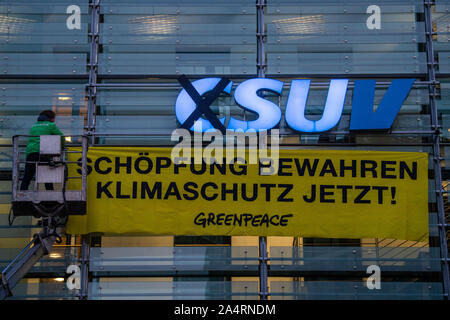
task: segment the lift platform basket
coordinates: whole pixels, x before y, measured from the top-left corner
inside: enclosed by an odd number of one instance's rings
[[[37,218],[44,217],[50,217],[72,215],[82,215],[86,214],[87,160],[87,136],[81,136],[81,151],[62,151],[60,147],[55,141],[55,136],[41,136],[40,154],[44,160],[27,163],[35,166],[36,176],[34,186],[34,190],[20,190],[21,170],[26,162],[23,158],[23,154],[25,150],[24,145],[25,141],[20,141],[20,137],[30,137],[28,136],[13,136],[13,140],[12,209],[15,216],[33,216]],[[69,179],[81,179],[81,189],[77,190],[66,190],[66,183]],[[68,177],[67,172],[70,165],[81,166],[81,176],[73,177]],[[67,152],[80,153],[80,161],[67,161]],[[40,190],[39,185],[46,184],[46,189],[49,182],[52,186],[58,186],[55,190]],[[53,147],[45,145],[51,143]],[[58,135],[56,139],[62,139]],[[53,148],[56,144],[58,148]]]

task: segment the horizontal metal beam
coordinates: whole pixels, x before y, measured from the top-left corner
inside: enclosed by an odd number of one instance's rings
[[[172,89],[181,89],[182,87],[179,83],[173,82],[175,83],[106,83],[86,84],[87,87],[95,87],[99,89],[117,88],[124,89],[147,88],[151,89],[154,88],[160,89],[165,88]],[[329,85],[329,81],[327,82],[311,82],[310,87],[318,89],[328,89]],[[432,83],[428,81],[416,81],[413,85],[414,88],[418,88],[420,87],[427,88]],[[376,88],[388,88],[392,82],[380,81],[376,83]],[[353,88],[355,81],[349,81],[348,88]],[[284,85],[285,88],[290,88],[290,78]],[[233,87],[237,86],[242,81],[233,81]]]
[[[92,276],[95,277],[121,278],[132,277],[192,277],[218,276],[225,277],[229,276],[238,277],[259,277],[259,272],[256,265],[251,268],[244,270],[228,270],[224,269],[210,270],[203,270],[199,269],[190,271],[184,270],[165,270],[143,271],[119,271],[115,272],[109,271],[92,271]],[[312,277],[331,278],[335,277],[344,278],[363,278],[369,275],[363,271],[336,271],[300,270],[271,270],[269,267],[268,274],[269,277]],[[439,281],[440,271],[384,271],[383,269],[382,274],[385,277],[392,277],[404,279],[406,281],[410,281],[414,279],[420,278],[432,281]]]
[[[300,135],[315,136],[319,137],[319,135],[358,135],[362,137],[367,137],[369,134],[374,136],[378,136],[382,135],[386,136],[386,134],[391,135],[432,135],[436,132],[431,130],[427,131],[414,130],[410,131],[404,131],[378,132],[363,133],[358,132],[346,131],[334,131],[324,132],[320,134],[318,133],[300,133],[294,132],[292,133],[288,132],[284,132],[278,133],[282,136],[298,136]],[[134,136],[138,137],[157,136],[169,136],[173,133],[167,130],[161,131],[155,131],[156,132],[152,132],[118,133],[94,132],[90,133],[90,135],[95,136],[101,136],[108,137],[113,136],[122,137]]]

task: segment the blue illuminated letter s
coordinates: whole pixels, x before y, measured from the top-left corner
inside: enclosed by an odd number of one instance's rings
[[[255,78],[244,81],[236,88],[234,96],[236,103],[240,105],[245,109],[258,114],[258,119],[251,121],[244,121],[230,118],[228,129],[241,129],[245,131],[251,129],[257,131],[264,130],[268,130],[276,126],[281,121],[281,110],[277,105],[259,96],[258,92],[262,90],[266,90],[274,92],[280,95],[282,91],[283,82],[277,80],[262,78]]]

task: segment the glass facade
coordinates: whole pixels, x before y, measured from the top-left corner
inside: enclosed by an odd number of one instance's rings
[[[122,145],[171,146],[171,132],[179,126],[175,116],[175,100],[181,88],[176,78],[183,74],[192,79],[225,76],[234,82],[233,89],[244,80],[256,77],[266,77],[284,81],[282,96],[268,94],[264,97],[279,105],[284,115],[291,79],[312,78],[306,113],[309,120],[321,117],[330,79],[350,78],[342,119],[332,130],[318,134],[299,133],[289,128],[283,116],[279,125],[282,148],[292,148],[428,152],[429,156],[429,238],[417,242],[394,239],[336,239],[289,237],[267,237],[119,236],[104,234],[66,236],[62,227],[63,242],[31,269],[27,276],[13,291],[13,299],[398,299],[448,299],[448,183],[450,176],[450,0],[328,0],[319,2],[308,0],[129,0],[0,0],[0,269],[4,268],[40,229],[38,219],[18,216],[11,227],[8,221],[11,195],[12,135],[26,134],[41,110],[51,109],[57,113],[56,124],[67,135],[92,135],[92,145],[118,146]],[[349,130],[354,81],[360,79],[376,79],[375,105],[379,105],[392,79],[415,78],[415,83],[388,133],[356,133]],[[232,96],[222,94],[211,107],[220,116],[251,120],[255,115],[236,106]],[[74,264],[86,269],[89,275],[81,289],[69,289],[67,268]],[[367,266],[378,264],[383,272],[381,290],[369,290],[366,285]]]

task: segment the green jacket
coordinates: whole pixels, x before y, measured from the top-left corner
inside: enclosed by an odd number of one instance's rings
[[[53,122],[49,121],[37,121],[30,129],[29,135],[38,137],[29,137],[28,142],[26,149],[26,157],[31,153],[38,152],[40,151],[40,135],[64,135]],[[64,137],[61,137],[62,146],[64,146]]]

